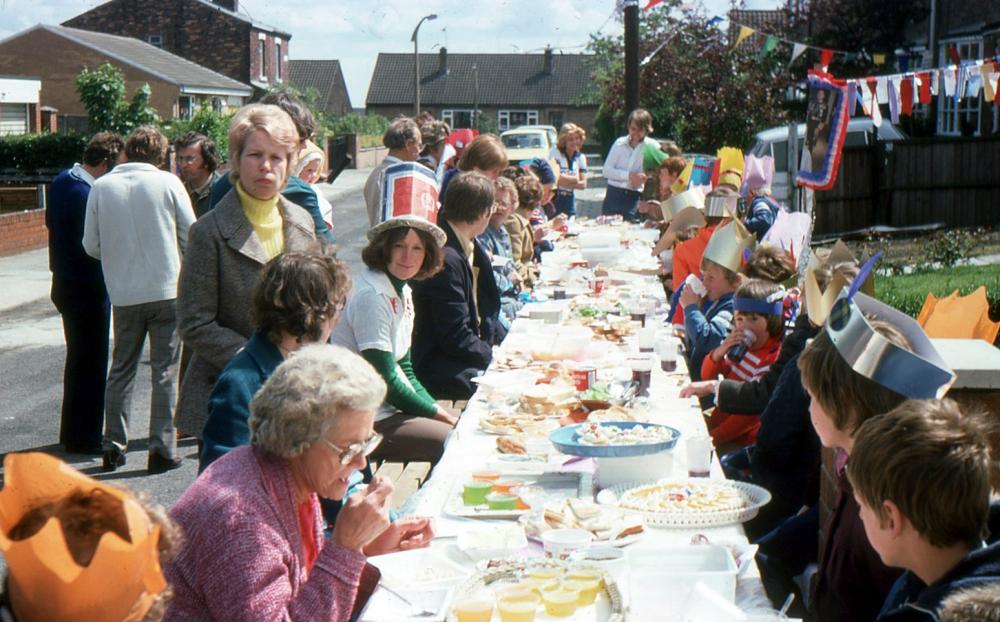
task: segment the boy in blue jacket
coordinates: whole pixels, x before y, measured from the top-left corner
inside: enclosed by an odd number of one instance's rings
[[[877,619],[885,622],[936,621],[943,601],[951,592],[1000,582],[1000,544],[985,545],[990,504],[990,445],[988,435],[991,428],[983,415],[964,413],[953,400],[910,400],[883,416],[868,420],[859,427],[847,471],[854,488],[867,538],[885,564],[907,570],[894,584]]]

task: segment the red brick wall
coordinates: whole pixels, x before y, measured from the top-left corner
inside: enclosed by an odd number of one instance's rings
[[[146,42],[149,34],[161,35],[163,49],[246,84],[257,75],[251,73],[250,60],[257,48],[248,48],[246,43],[252,28],[249,23],[226,14],[210,6],[191,0],[112,0],[63,23],[64,26],[136,38]]]
[[[279,84],[275,81],[276,74],[275,69],[276,52],[275,48],[276,42],[280,42],[282,47],[281,58],[281,84],[288,81],[288,52],[289,42],[270,33],[266,33],[252,28],[249,33],[250,59],[250,80],[260,82],[260,66],[261,61],[260,50],[260,36],[264,35],[264,72],[266,84],[271,85]]]
[[[47,246],[48,236],[45,221],[45,209],[36,209],[17,213],[0,214],[0,256],[10,255]]]

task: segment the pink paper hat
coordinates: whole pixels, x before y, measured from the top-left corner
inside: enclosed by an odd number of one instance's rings
[[[770,188],[774,177],[774,165],[772,156],[767,156],[759,157],[752,155],[747,155],[745,159],[743,183],[741,194],[746,195],[748,189],[753,189],[765,187]]]

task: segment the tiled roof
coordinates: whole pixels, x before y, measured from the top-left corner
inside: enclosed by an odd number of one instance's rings
[[[137,39],[59,26],[41,24],[36,27],[90,48],[126,64],[156,76],[165,81],[183,87],[202,89],[218,89],[237,92],[244,95],[250,95],[252,91],[251,87],[195,63]]]
[[[329,114],[339,115],[351,111],[351,104],[342,72],[340,62],[336,60],[302,60],[294,59],[289,61],[289,71],[288,82],[300,90],[311,88],[315,89],[319,95],[318,107]]]
[[[210,0],[196,0],[196,1],[208,6],[215,10],[250,24],[255,28],[277,34],[287,39],[291,39],[291,35],[272,26],[265,24],[253,19],[247,15],[237,12],[232,11],[215,3]]]
[[[421,102],[427,105],[454,105],[471,107],[476,100],[476,75],[478,71],[478,105],[483,106],[511,105],[516,106],[575,105],[582,97],[595,92],[589,62],[594,55],[551,53],[551,72],[545,73],[545,54],[464,54],[446,53],[442,70],[442,54],[420,54]],[[396,105],[412,103],[413,97],[414,55],[402,53],[379,53],[366,100],[366,105]]]

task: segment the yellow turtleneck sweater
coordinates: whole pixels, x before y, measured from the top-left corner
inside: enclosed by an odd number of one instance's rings
[[[284,247],[283,224],[282,218],[277,206],[278,200],[278,194],[269,200],[260,200],[248,194],[243,188],[241,184],[237,182],[236,189],[243,211],[261,242],[268,259],[271,259],[281,253]]]

